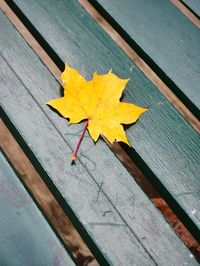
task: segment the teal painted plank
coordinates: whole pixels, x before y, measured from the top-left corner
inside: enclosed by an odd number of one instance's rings
[[[134,148],[130,150],[131,156],[138,163],[172,207],[196,237],[200,240],[200,235],[199,231],[200,227],[200,160],[199,156],[200,152],[200,137],[183,118],[169,103],[166,99],[133,63],[91,18],[77,1],[52,1],[48,0],[43,3],[39,1],[16,1],[21,9],[31,22],[40,32],[39,40],[44,44],[45,39],[53,49],[57,55],[53,55],[54,59],[59,63],[65,61],[73,67],[77,69],[87,78],[91,78],[93,72],[106,73],[110,68],[121,77],[130,79],[124,94],[124,100],[130,102],[143,106],[149,106],[149,112],[145,113],[138,122],[127,130],[128,136]],[[87,157],[92,158],[87,149],[83,151],[87,153]],[[54,98],[58,97],[59,93],[55,92]],[[73,139],[72,143],[77,142]],[[10,54],[6,54],[7,58]],[[51,99],[47,97],[47,101]]]
[[[200,30],[169,1],[145,0],[122,0],[90,0],[120,33],[139,54],[168,85],[196,116],[200,119],[200,66],[199,62],[200,58]]]
[[[2,48],[0,59],[0,76],[1,86],[0,91],[1,115],[20,143],[29,157],[77,227],[81,234],[99,259],[101,265],[168,265],[170,256],[170,265],[198,265],[195,260],[161,215],[155,208],[136,183],[102,140],[95,145],[87,134],[81,145],[81,153],[75,166],[71,166],[71,156],[83,124],[67,127],[66,120],[60,118],[44,104],[52,98],[56,98],[60,93],[60,86],[26,43],[1,14],[0,19],[1,26],[0,30],[1,34],[0,43]]]
[[[200,1],[198,0],[181,0],[181,2],[182,2],[188,7],[189,7],[190,10],[196,15],[200,18]]]
[[[39,210],[19,180],[16,174],[4,156],[0,149],[0,240],[0,265],[5,266],[35,266],[50,265],[54,266],[59,265],[75,265],[71,258],[60,242]]]

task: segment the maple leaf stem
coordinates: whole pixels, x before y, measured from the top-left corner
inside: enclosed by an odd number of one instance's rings
[[[84,136],[88,126],[89,119],[87,119],[87,121],[80,137],[77,143],[76,148],[74,152],[72,157],[72,161],[71,164],[74,164],[76,159],[78,158],[76,157],[79,147]]]

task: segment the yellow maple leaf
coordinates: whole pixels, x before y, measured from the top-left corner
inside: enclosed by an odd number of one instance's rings
[[[133,104],[125,103],[119,101],[122,95],[122,93],[129,79],[121,79],[110,71],[107,74],[101,75],[94,73],[92,80],[88,81],[80,75],[78,71],[69,67],[66,63],[65,69],[61,76],[64,86],[64,96],[46,103],[56,109],[64,118],[69,118],[69,124],[77,123],[83,120],[88,119],[87,127],[92,138],[96,142],[101,134],[107,138],[112,143],[115,141],[122,141],[130,145],[124,131],[122,124],[129,124],[135,122],[141,114],[148,110],[147,109],[139,107]]]

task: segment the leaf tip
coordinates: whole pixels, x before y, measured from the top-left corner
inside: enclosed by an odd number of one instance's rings
[[[51,104],[52,100],[48,102],[47,101],[46,105],[51,106]]]
[[[143,108],[143,112],[142,113],[149,111],[148,110],[148,108]]]
[[[69,69],[69,66],[65,61],[65,71],[68,67]]]
[[[121,141],[128,145],[129,147],[133,147],[132,146],[126,136],[126,139],[122,140]]]
[[[63,72],[61,74],[61,79],[63,83],[63,85],[66,81],[66,74],[69,68],[70,68],[68,64],[65,62],[65,68]]]

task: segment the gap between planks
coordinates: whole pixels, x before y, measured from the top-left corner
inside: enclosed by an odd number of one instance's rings
[[[119,46],[139,68],[165,96],[185,118],[198,133],[200,133],[200,123],[198,120],[177,97],[139,56],[95,9],[87,0],[78,0],[86,10],[111,37]],[[80,237],[64,212],[57,203],[55,199],[52,199],[58,206],[60,214],[56,213],[54,218],[48,215],[49,210],[48,203],[39,199],[37,197],[38,192],[34,192],[34,187],[32,190],[32,182],[24,180],[27,185],[41,205],[45,213],[46,213],[50,220],[55,222],[54,226],[61,237],[64,241],[72,250],[73,255],[79,260],[91,261],[90,266],[99,265],[90,252],[85,244]],[[57,65],[53,61],[42,47],[27,29],[11,9],[5,2],[4,0],[0,0],[0,6],[2,10],[11,22],[22,36],[32,48],[56,79],[62,86],[61,77],[61,72]],[[140,170],[117,142],[111,145],[104,137],[105,142],[127,169],[145,193],[151,198],[153,203],[155,198],[160,198],[160,196]],[[65,226],[70,224],[70,228],[80,241],[71,242],[71,234],[69,229],[69,237],[66,237],[65,232]],[[61,227],[58,220],[61,218],[63,224]],[[46,195],[53,197],[49,190]],[[0,131],[2,128],[2,123],[0,120]],[[185,229],[189,235],[189,230]],[[38,175],[37,180],[41,179]],[[195,241],[193,237],[190,238]],[[42,180],[38,182],[43,182]]]
[[[200,30],[200,20],[186,5],[179,0],[169,0],[187,17],[194,25],[196,25]]]

